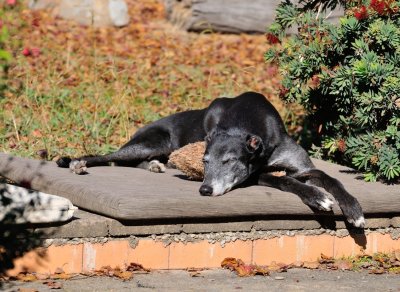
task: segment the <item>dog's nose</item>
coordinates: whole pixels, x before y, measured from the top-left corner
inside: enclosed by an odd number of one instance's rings
[[[200,194],[203,196],[211,196],[213,192],[213,188],[210,186],[206,185],[202,185],[199,190]]]

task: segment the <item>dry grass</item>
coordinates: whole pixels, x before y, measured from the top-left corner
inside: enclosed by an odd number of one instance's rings
[[[1,151],[36,158],[40,149],[49,160],[59,155],[77,155],[109,152],[125,143],[136,129],[149,122],[178,111],[206,106],[213,98],[220,96],[234,96],[242,92],[250,90],[263,93],[273,102],[284,117],[291,113],[282,106],[275,94],[278,83],[276,68],[264,63],[263,54],[268,47],[264,36],[205,34],[196,34],[183,32],[164,21],[164,8],[160,1],[153,0],[138,1],[128,0],[132,23],[126,28],[95,29],[52,17],[50,12],[33,12],[22,8],[9,12],[7,24],[11,29],[10,47],[14,56],[10,72],[9,87],[4,98],[0,100],[0,139]],[[21,54],[24,47],[39,47],[41,54],[36,57]]]

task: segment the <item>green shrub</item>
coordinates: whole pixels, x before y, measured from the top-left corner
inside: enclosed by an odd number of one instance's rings
[[[326,1],[304,0],[297,5],[288,0],[279,4],[275,21],[268,29],[267,38],[271,43],[280,43],[284,38],[284,30],[291,26],[298,26],[298,34],[285,39],[281,45],[277,45],[265,53],[265,60],[278,63],[283,77],[279,94],[286,102],[298,102],[305,108],[312,131],[313,153],[334,161],[355,167],[363,172],[365,180],[370,181],[381,179],[391,182],[399,180],[400,172],[400,1],[388,0]],[[324,10],[328,6],[333,7],[340,3],[345,6],[345,14],[336,25],[326,21]]]
[[[0,99],[3,97],[4,91],[6,87],[6,83],[9,64],[10,59],[11,61],[11,56],[10,52],[6,49],[6,43],[9,37],[8,33],[8,29],[4,23],[4,12],[2,7],[0,7]]]

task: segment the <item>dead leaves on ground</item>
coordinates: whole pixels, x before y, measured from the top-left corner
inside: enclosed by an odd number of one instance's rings
[[[236,272],[238,276],[242,277],[244,276],[265,275],[263,276],[269,275],[270,272],[267,267],[250,264],[248,265],[244,263],[241,259],[231,258],[226,258],[222,261],[221,266],[223,268],[228,269]]]
[[[151,271],[148,269],[144,268],[141,264],[135,263],[130,263],[129,265],[122,269],[120,267],[112,268],[109,266],[105,266],[100,269],[85,275],[92,276],[102,276],[115,277],[124,280],[130,280],[136,272],[137,273],[148,273]]]
[[[267,276],[273,273],[279,273],[286,272],[290,269],[299,268],[314,270],[318,269],[323,270],[356,271],[368,271],[368,273],[377,275],[390,273],[391,274],[400,274],[400,250],[396,250],[389,254],[379,253],[372,255],[363,254],[352,257],[335,259],[335,258],[321,254],[320,258],[316,261],[299,261],[289,264],[279,263],[273,262],[269,265],[246,264],[243,260],[231,257],[225,258],[221,263],[221,267],[235,272],[238,276],[242,277],[260,275]],[[21,273],[14,277],[1,280],[17,280],[25,282],[31,282],[40,280],[51,289],[62,289],[62,283],[56,280],[66,280],[79,275],[90,277],[99,276],[104,276],[117,278],[126,281],[132,279],[134,274],[145,273],[149,273],[150,269],[144,268],[143,265],[136,263],[131,263],[123,268],[117,267],[113,268],[109,266],[105,266],[96,271],[77,274],[70,274],[66,273],[60,268],[56,269],[55,274]],[[192,277],[202,277],[203,268],[188,268],[189,275]]]
[[[319,261],[306,261],[302,262],[298,261],[288,265],[274,262],[267,266],[262,266],[251,264],[245,264],[241,259],[231,258],[226,258],[221,262],[221,267],[236,272],[237,275],[241,277],[247,276],[262,275],[266,276],[273,272],[281,273],[293,268],[301,268],[313,270],[317,269],[322,270],[358,271],[367,271],[371,274],[384,274],[389,273],[396,274],[400,274],[400,250],[396,250],[389,254],[377,253],[373,255],[369,255],[363,254],[352,257],[335,259],[335,258],[321,254]]]
[[[109,266],[105,266],[97,270],[90,272],[85,272],[78,274],[71,274],[65,273],[62,268],[57,268],[53,274],[30,273],[26,272],[20,273],[14,277],[9,277],[2,279],[0,277],[0,281],[5,280],[16,280],[24,282],[28,282],[43,281],[42,283],[47,286],[51,289],[62,289],[63,287],[62,282],[56,280],[68,280],[74,277],[81,276],[91,277],[98,276],[104,276],[117,278],[125,281],[133,278],[134,274],[138,274],[149,273],[150,269],[145,268],[140,264],[133,262],[123,268],[117,267],[113,268]]]

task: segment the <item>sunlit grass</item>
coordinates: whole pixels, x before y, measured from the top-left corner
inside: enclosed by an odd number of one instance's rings
[[[129,4],[132,12],[132,23],[126,28],[95,29],[82,27],[73,23],[54,18],[47,12],[18,11],[11,24],[15,28],[11,40],[14,57],[10,72],[9,88],[4,99],[0,99],[1,112],[0,119],[0,151],[12,153],[23,156],[37,157],[37,150],[46,149],[50,160],[59,155],[77,155],[109,152],[121,146],[139,127],[174,112],[207,106],[212,99],[219,96],[234,96],[249,90],[262,92],[275,104],[283,116],[290,116],[275,94],[278,82],[276,70],[263,62],[263,54],[267,47],[264,36],[201,34],[185,33],[170,26],[164,19],[162,4],[155,0],[139,1],[130,0]],[[38,47],[42,51],[39,57],[26,57],[21,54],[22,47]],[[33,19],[39,19],[39,26],[32,26]]]

